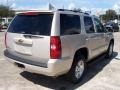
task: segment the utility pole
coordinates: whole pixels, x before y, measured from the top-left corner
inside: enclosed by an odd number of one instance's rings
[[[120,18],[119,16],[120,14],[120,9],[118,9],[118,22]]]
[[[9,10],[6,17],[6,21],[4,22],[8,22],[8,20]],[[6,4],[7,8],[9,7],[8,4],[8,0],[6,0]]]
[[[118,25],[120,25],[120,8],[118,8]],[[119,30],[120,32],[120,28],[119,26]]]
[[[6,0],[6,6],[8,6],[8,0]]]

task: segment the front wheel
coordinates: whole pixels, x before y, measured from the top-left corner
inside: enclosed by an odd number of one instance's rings
[[[107,52],[106,57],[109,58],[112,56],[113,52],[113,48],[114,44],[111,42],[109,45]]]
[[[84,72],[85,72],[85,64],[86,66],[85,61],[85,57],[81,55],[80,56],[75,58],[72,66],[70,70],[67,75],[67,79],[73,83],[78,83],[82,77]]]

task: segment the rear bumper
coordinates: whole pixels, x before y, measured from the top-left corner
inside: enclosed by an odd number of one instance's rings
[[[70,59],[64,60],[59,59],[61,60],[59,60],[51,59],[46,62],[46,64],[42,65],[43,61],[42,63],[40,62],[36,62],[39,63],[39,64],[36,65],[34,61],[34,63],[29,62],[31,63],[27,62],[25,62],[25,60],[28,61],[30,60],[27,60],[21,57],[19,59],[22,59],[22,61],[18,60],[18,57],[17,59],[15,55],[14,57],[16,58],[10,57],[10,56],[7,52],[6,54],[7,50],[4,51],[5,59],[12,63],[16,66],[15,63],[21,64],[25,67],[21,69],[23,69],[23,70],[35,73],[37,73],[48,76],[54,76],[52,77],[57,76],[67,73],[71,67],[72,61]],[[46,65],[47,65],[48,66],[44,66]]]

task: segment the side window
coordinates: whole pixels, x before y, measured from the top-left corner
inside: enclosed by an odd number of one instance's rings
[[[96,18],[94,18],[95,26],[98,33],[104,33],[106,31],[100,20]]]
[[[60,31],[61,35],[67,35],[80,34],[80,27],[81,29],[80,21],[80,17],[77,15],[71,15],[65,14],[61,14],[60,17]]]
[[[84,17],[84,24],[86,32],[87,33],[95,33],[93,22],[91,17],[85,16]]]

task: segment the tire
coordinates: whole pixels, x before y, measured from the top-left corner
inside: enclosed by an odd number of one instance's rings
[[[110,43],[106,54],[106,58],[111,58],[113,54],[113,49],[114,45],[111,41]]]
[[[79,83],[82,78],[83,74],[84,74],[86,65],[85,61],[85,57],[82,55],[79,56],[75,58],[72,66],[70,70],[67,74],[67,80],[68,80],[73,83],[75,83],[73,84]],[[80,67],[80,65],[81,65],[81,66]]]

